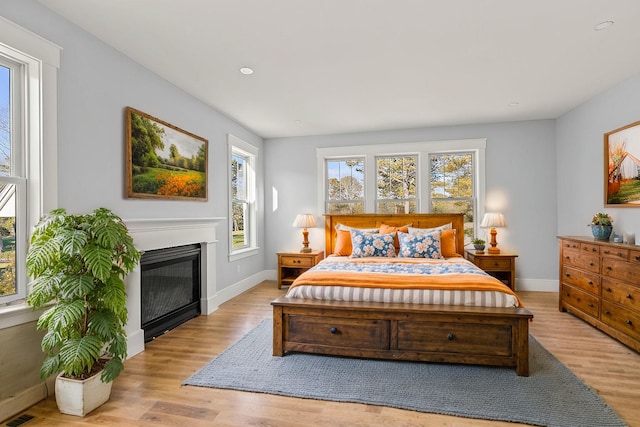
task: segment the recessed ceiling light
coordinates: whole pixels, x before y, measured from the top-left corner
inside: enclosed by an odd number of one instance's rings
[[[603,21],[597,24],[594,28],[595,31],[601,31],[606,29],[610,27],[614,24],[614,22],[610,20],[605,20],[607,21]]]
[[[240,72],[245,75],[250,75],[254,73],[254,70],[252,68],[246,67],[242,67],[241,69],[240,67]]]

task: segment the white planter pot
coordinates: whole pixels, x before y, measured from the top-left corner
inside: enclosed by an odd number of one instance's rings
[[[79,416],[84,416],[90,412],[103,404],[109,399],[112,385],[112,382],[104,383],[100,379],[102,372],[99,373],[85,380],[78,380],[62,377],[62,374],[57,376],[55,386],[55,395],[58,408],[61,413]]]

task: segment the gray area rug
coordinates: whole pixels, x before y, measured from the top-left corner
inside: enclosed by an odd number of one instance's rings
[[[264,320],[258,326],[184,382],[183,385],[232,389],[314,399],[379,405],[411,410],[473,418],[517,422],[543,426],[600,427],[626,425],[604,401],[534,339],[530,336],[530,377],[518,377],[513,369],[459,365],[367,360],[295,353],[282,357],[272,357],[272,325],[270,320]]]

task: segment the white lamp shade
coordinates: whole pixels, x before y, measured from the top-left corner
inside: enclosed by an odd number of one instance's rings
[[[484,228],[506,227],[506,223],[503,214],[499,213],[485,213],[485,214],[481,223],[480,226]]]
[[[300,214],[296,216],[296,217],[293,224],[294,227],[303,228],[311,228],[316,227],[316,225],[314,217],[312,214]]]

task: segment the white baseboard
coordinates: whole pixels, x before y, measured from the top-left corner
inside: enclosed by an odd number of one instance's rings
[[[4,416],[8,416],[6,420],[0,420],[1,421],[6,421],[28,408],[54,394],[55,384],[55,375],[43,382],[21,391],[15,395],[1,401],[0,402],[0,413]]]
[[[217,309],[219,305],[237,296],[266,280],[273,280],[269,270],[264,270],[240,281],[217,292],[215,296],[211,300],[212,305]],[[213,310],[209,312],[216,311]]]
[[[549,292],[559,292],[559,280],[539,279],[528,279],[516,278],[516,290],[519,291]]]

